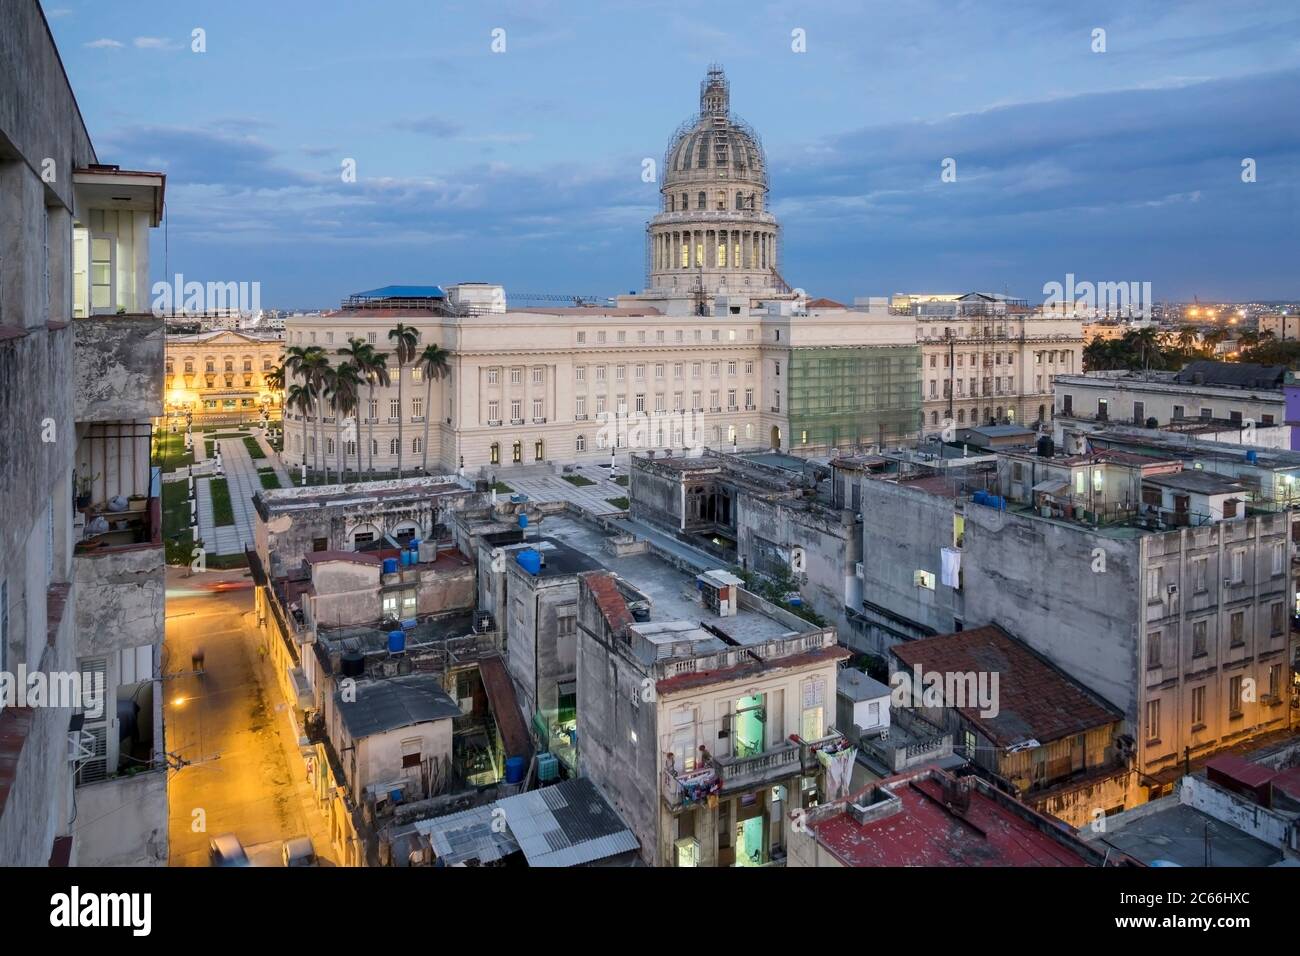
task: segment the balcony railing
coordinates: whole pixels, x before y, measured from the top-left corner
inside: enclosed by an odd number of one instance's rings
[[[697,770],[679,773],[669,770],[662,771],[662,795],[669,808],[675,810],[706,802],[708,797],[719,792],[722,786],[722,781],[717,771],[711,765]]]
[[[751,756],[715,758],[714,763],[725,790],[741,789],[769,780],[774,780],[797,772],[800,767],[800,747],[792,741],[785,741],[773,748]]]

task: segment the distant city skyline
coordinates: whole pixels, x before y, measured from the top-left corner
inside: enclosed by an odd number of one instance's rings
[[[1291,4],[1092,4],[1085,12],[1025,2],[978,6],[918,2],[903,9],[830,3],[809,11],[723,2],[690,11],[664,4],[611,3],[589,11],[549,3],[429,7],[411,0],[358,9],[294,2],[185,10],[151,0],[122,8],[63,1],[43,5],[100,161],[167,172],[167,225],[152,237],[154,280],[179,272],[201,281],[259,282],[267,308],[329,308],[350,292],[393,283],[500,282],[511,292],[612,295],[643,287],[645,223],[657,209],[657,183],[643,181],[644,159],[660,163],[671,132],[694,111],[705,66],[720,61],[731,79],[733,109],[763,137],[771,172],[771,207],[782,224],[782,273],[791,284],[839,301],[900,291],[1006,291],[1033,301],[1068,274],[1099,282],[1151,282],[1155,301],[1288,301],[1300,298],[1295,275],[1300,135],[1291,112],[1300,95],[1300,18]],[[945,160],[955,160],[955,182],[941,179]],[[346,161],[356,161],[356,182],[342,181]],[[1253,160],[1255,182],[1242,182],[1245,160]],[[191,51],[197,28],[207,51]]]

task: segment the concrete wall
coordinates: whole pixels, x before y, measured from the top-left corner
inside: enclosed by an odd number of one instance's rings
[[[100,656],[126,648],[149,644],[161,645],[164,637],[164,601],[165,581],[163,548],[148,546],[124,551],[75,556],[74,563],[77,586],[76,614],[78,633],[78,654],[83,657]]]
[[[133,314],[118,316],[101,315],[75,320],[74,325],[76,340],[76,413],[78,421],[111,421],[159,417],[163,411],[163,383],[164,319],[150,315]]]
[[[312,580],[315,594],[309,597],[312,619],[317,626],[339,626],[364,624],[377,621],[381,618],[380,581],[380,566],[376,564],[365,564],[347,560],[319,562],[312,566]]]
[[[955,505],[954,500],[891,482],[870,479],[862,481],[862,592],[864,599],[878,608],[859,608],[869,621],[865,623],[854,621],[842,633],[844,641],[854,648],[883,656],[898,641],[933,634],[954,632],[958,620],[973,626],[976,620],[968,614],[962,592],[942,584],[941,548],[953,546]],[[934,575],[934,590],[916,585],[914,575],[920,569]]]
[[[549,578],[533,578],[511,558],[506,563],[506,587],[509,594],[507,664],[518,695],[521,709],[528,718],[537,710],[552,711],[558,707],[558,683],[575,680],[577,636],[560,637],[558,624],[560,616],[577,616],[578,580],[576,576],[566,575]]]
[[[661,786],[656,740],[656,707],[653,700],[643,700],[647,677],[616,650],[613,643],[622,639],[611,634],[584,581],[580,586],[577,651],[579,775],[590,777],[638,838],[642,859],[650,865],[661,865],[658,829]]]
[[[169,854],[167,770],[157,769],[77,788],[77,821],[75,825],[78,866],[167,866]]]

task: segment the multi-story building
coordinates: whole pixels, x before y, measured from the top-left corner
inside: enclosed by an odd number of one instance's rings
[[[700,602],[685,616],[632,613],[616,578],[606,571],[582,574],[577,613],[578,769],[600,787],[640,841],[643,859],[651,865],[679,866],[764,865],[784,860],[790,811],[847,791],[855,752],[835,729],[836,668],[849,654],[836,645],[833,628],[818,628],[744,590],[736,577],[717,570],[700,575],[687,599]]]
[[[166,865],[168,855],[167,765],[162,714],[163,558],[157,472],[150,465],[151,419],[162,412],[163,322],[148,313],[148,230],[160,223],[165,177],[99,164],[38,3],[5,4],[0,34],[32,41],[8,43],[0,72],[0,307],[0,424],[5,434],[0,483],[7,516],[0,523],[0,665],[7,693],[0,701],[0,864]],[[40,681],[47,692],[30,695]]]
[[[283,336],[278,334],[221,330],[188,335],[168,335],[166,342],[165,367],[166,408],[167,416],[191,420],[194,425],[235,423],[259,419],[264,414],[279,418],[283,392],[267,379],[283,362]]]
[[[767,206],[768,180],[761,146],[752,131],[729,112],[729,92],[720,70],[711,70],[702,87],[700,112],[677,131],[665,159],[660,210],[647,227],[647,289],[606,306],[523,308],[510,306],[500,286],[388,287],[350,297],[339,311],[286,318],[286,346],[323,348],[332,356],[356,337],[387,353],[391,385],[365,389],[356,417],[379,470],[395,470],[400,446],[404,465],[500,472],[528,464],[621,458],[628,448],[783,448],[807,454],[896,441],[915,433],[919,412],[917,335],[912,317],[891,313],[884,299],[849,308],[832,303],[815,307],[801,291],[791,290],[777,272],[779,227]],[[434,343],[449,353],[449,372],[433,382],[418,368],[397,369],[387,332],[400,322],[417,330],[422,348]],[[285,457],[296,464],[304,457],[303,439],[288,426]],[[646,425],[629,436],[628,420]],[[300,422],[303,413],[291,409],[288,419]]]
[[[1146,793],[1159,796],[1187,766],[1245,740],[1288,729],[1293,643],[1290,632],[1292,515],[1289,481],[1259,464],[1263,453],[1242,449],[1236,458],[1206,451],[1199,462],[1173,454],[1107,447],[1075,455],[1057,455],[1047,446],[1039,451],[999,453],[996,474],[959,482],[943,476],[897,479],[870,476],[862,481],[864,613],[868,648],[880,654],[896,642],[988,624],[1000,625],[1123,712],[1127,729],[1115,744],[1127,753]]]
[[[1053,381],[1057,376],[1080,371],[1083,336],[1081,319],[1029,307],[1025,301],[987,293],[971,293],[949,301],[936,300],[916,301],[912,306],[921,353],[922,427],[929,434],[954,426],[1009,423],[1029,425],[1051,421],[1053,405]]]
[[[1114,422],[1153,427],[1197,421],[1208,424],[1219,424],[1224,428],[1251,426],[1269,427],[1287,422],[1285,387],[1290,377],[1285,367],[1199,360],[1178,371],[1103,371],[1057,378],[1054,416],[1066,427],[1103,427]]]

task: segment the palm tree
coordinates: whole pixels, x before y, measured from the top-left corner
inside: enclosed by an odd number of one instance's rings
[[[347,346],[338,350],[338,354],[347,358],[355,366],[368,387],[368,402],[373,403],[376,384],[386,387],[390,384],[385,355],[376,351],[370,344],[358,338],[352,338]],[[367,451],[368,463],[367,474],[373,477],[373,419],[367,415]],[[358,457],[358,468],[360,471],[360,451]]]
[[[324,395],[331,370],[328,356],[323,349],[317,346],[310,346],[304,351],[299,363],[298,373],[310,386],[315,402],[315,447],[314,458],[318,461],[324,458],[320,431],[323,408]],[[328,484],[328,465],[326,465],[326,478]],[[314,467],[321,467],[318,462]]]
[[[431,388],[433,380],[442,378],[449,373],[449,353],[436,344],[428,344],[415,360],[416,367],[420,368],[426,384],[426,396],[424,420],[424,439],[422,447],[422,471],[427,474],[427,464],[429,437],[429,426],[431,418]]]
[[[285,403],[285,408],[297,411],[302,421],[302,462],[305,466],[307,443],[307,421],[306,416],[314,404],[314,396],[309,385],[292,382],[288,388]]]
[[[307,385],[306,374],[303,367],[307,356],[307,350],[300,346],[291,346],[286,350],[285,357],[282,367],[294,378],[300,380],[303,385]],[[309,412],[310,406],[298,406],[298,413],[302,416],[304,435],[301,464],[305,465],[307,458],[306,425],[306,416]]]
[[[388,332],[388,337],[394,344],[394,350],[397,361],[397,377],[399,393],[398,436],[398,478],[402,478],[403,464],[403,430],[402,423],[405,409],[403,393],[404,375],[404,367],[414,359],[419,340],[419,332],[414,327],[400,323]]]
[[[363,380],[356,366],[350,362],[344,362],[335,369],[331,382],[330,403],[335,416],[336,436],[336,451],[343,457],[339,469],[340,482],[345,480],[347,457],[343,443],[341,425],[342,419],[355,413]],[[360,469],[358,445],[358,474]]]
[[[283,394],[285,383],[285,365],[280,364],[264,374],[264,383],[274,394],[275,400],[273,404],[283,408]]]

